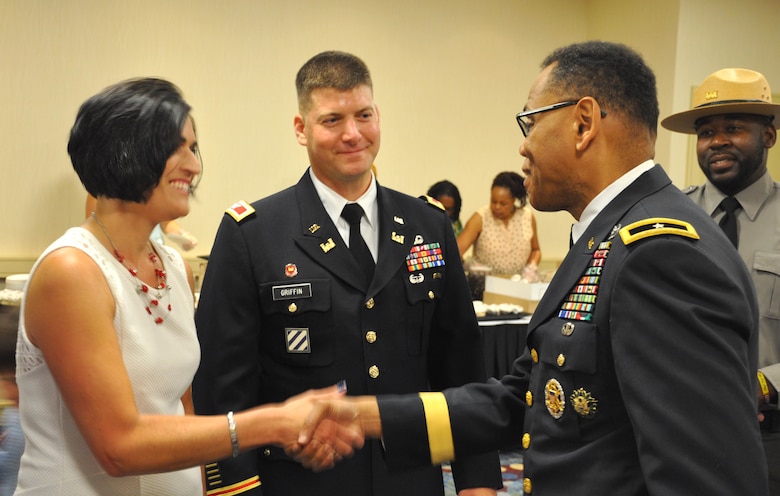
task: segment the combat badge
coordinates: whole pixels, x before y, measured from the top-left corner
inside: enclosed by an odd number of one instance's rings
[[[597,408],[598,400],[593,397],[590,393],[581,388],[579,388],[571,394],[570,399],[575,412],[582,417],[587,418],[592,418],[597,412]]]
[[[226,209],[226,213],[233,217],[236,222],[240,222],[252,214],[255,213],[255,209],[244,201],[242,200],[235,203]]]
[[[545,386],[545,404],[551,416],[556,419],[560,419],[564,412],[565,406],[565,395],[560,382],[555,379],[549,379]]]

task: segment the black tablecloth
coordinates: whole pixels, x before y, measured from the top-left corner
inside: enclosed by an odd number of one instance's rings
[[[514,360],[523,354],[525,347],[525,341],[528,324],[530,317],[527,313],[519,316],[491,316],[477,318],[481,329],[486,369],[488,376],[499,378],[511,372]]]

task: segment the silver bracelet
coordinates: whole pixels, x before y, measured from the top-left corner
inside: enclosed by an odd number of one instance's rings
[[[234,419],[234,414],[232,410],[227,413],[227,418],[232,449],[232,457],[235,458],[239,456],[239,445],[235,422]]]

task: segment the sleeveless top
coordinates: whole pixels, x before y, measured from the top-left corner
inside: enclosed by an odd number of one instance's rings
[[[170,288],[169,295],[172,310],[158,326],[145,310],[146,303],[136,291],[136,280],[90,232],[80,227],[70,229],[45,250],[33,267],[31,276],[43,258],[58,248],[74,247],[88,254],[101,269],[114,298],[116,307],[114,323],[125,366],[130,377],[137,406],[141,414],[184,415],[181,397],[190,385],[200,360],[200,350],[194,323],[194,305],[181,256],[174,249],[153,243],[165,268]],[[23,298],[16,353],[21,425],[26,439],[25,451],[22,456],[16,495],[107,496],[139,495],[158,496],[190,496],[203,494],[200,467],[158,474],[120,477],[112,477],[103,470],[86,443],[59,392],[42,353],[28,340],[25,329]]]
[[[492,268],[492,274],[502,274],[506,275],[521,274],[531,252],[531,240],[533,236],[532,211],[528,206],[516,209],[506,225],[492,214],[488,204],[478,210],[477,214],[482,217],[482,230],[474,244],[473,256],[476,261]]]

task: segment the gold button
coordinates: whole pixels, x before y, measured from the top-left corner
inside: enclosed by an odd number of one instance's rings
[[[565,363],[566,359],[564,355],[565,354],[559,354],[557,358],[557,363],[559,367],[562,367]]]
[[[372,365],[369,369],[368,371],[369,375],[372,379],[376,379],[380,374],[379,368],[375,365]]]
[[[539,359],[537,350],[534,348],[532,348],[530,352],[531,353],[531,357],[534,363],[538,363],[538,361]]]
[[[524,449],[528,449],[530,447],[530,443],[531,439],[529,433],[524,433],[523,437],[522,438],[522,445]]]
[[[366,300],[365,307],[369,310],[374,308],[375,304],[374,300],[375,299],[371,298],[367,301]]]
[[[367,331],[366,336],[366,338],[365,336],[367,342],[373,344],[377,339],[377,333],[374,331]]]
[[[526,494],[530,494],[532,491],[532,483],[530,478],[524,478],[523,483],[523,489]]]
[[[297,311],[297,307],[296,303],[290,303],[288,307],[288,311],[291,313],[295,313]]]
[[[568,322],[563,325],[561,329],[561,333],[565,336],[571,336],[575,329],[575,325],[571,322]]]
[[[435,293],[433,291],[429,291],[428,293],[428,297],[431,301],[432,300],[435,298]]]
[[[265,448],[263,451],[264,456],[270,456],[271,454],[271,450],[269,448]]]
[[[525,397],[527,405],[530,407],[532,406],[533,402],[533,398],[532,394],[530,390],[527,390],[526,393]]]

